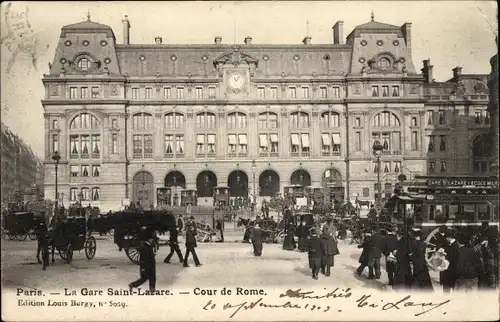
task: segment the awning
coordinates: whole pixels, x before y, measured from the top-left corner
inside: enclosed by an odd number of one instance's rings
[[[247,138],[246,134],[240,134],[238,135],[239,139],[239,144],[242,145],[247,145]]]
[[[274,143],[277,143],[278,141],[278,135],[276,134],[270,134],[270,141]]]
[[[292,145],[298,145],[296,146],[300,145],[299,139],[299,135],[297,134],[291,134],[291,137]]]
[[[309,138],[309,134],[301,134],[302,143],[302,147],[307,148],[311,147],[310,146]]]
[[[205,141],[204,136],[205,135],[197,135],[197,143],[200,144],[204,144]]]
[[[341,139],[340,134],[336,133],[334,133],[333,135],[332,133],[332,138],[334,146],[335,145],[341,145]]]
[[[328,146],[332,145],[331,144],[331,140],[329,138],[329,134],[322,134],[322,141],[323,145]]]
[[[235,145],[237,144],[236,139],[236,135],[232,134],[231,135],[230,134],[228,138],[229,140],[229,144],[231,145]]]
[[[260,142],[260,147],[267,147],[268,145],[267,139],[267,135],[266,134],[262,134],[259,136]]]
[[[215,135],[207,135],[208,140],[208,144],[215,144]]]

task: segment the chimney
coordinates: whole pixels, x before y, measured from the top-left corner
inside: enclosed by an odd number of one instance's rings
[[[311,39],[313,39],[309,36],[306,36],[303,40],[303,44],[308,45],[312,44],[311,43]]]
[[[250,45],[251,45],[252,41],[252,38],[250,36],[246,36],[248,37],[245,37],[244,42],[245,44]]]
[[[411,24],[413,23],[407,22],[402,26],[402,30],[404,38],[405,39],[409,57],[411,58],[412,51],[411,46]]]
[[[130,43],[130,24],[128,19],[128,15],[126,15],[125,15],[123,20],[122,18],[123,30],[123,44],[125,45],[129,45]]]
[[[162,44],[162,37],[158,36],[156,37],[155,38],[155,43],[158,44]]]
[[[421,69],[424,79],[424,83],[426,83],[428,84],[433,82],[433,67],[434,66],[430,65],[430,58],[428,59],[423,61],[423,68]]]
[[[343,27],[344,21],[337,21],[333,27],[332,26],[333,32],[333,43],[336,44],[344,44],[344,40]]]
[[[220,45],[222,42],[222,37],[220,36],[216,36],[215,39],[215,44]]]
[[[451,70],[453,71],[453,76],[455,79],[459,78],[459,77],[462,73],[462,67],[461,67],[458,66]]]

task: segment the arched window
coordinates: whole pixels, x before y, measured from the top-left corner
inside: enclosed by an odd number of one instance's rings
[[[383,154],[386,155],[402,155],[401,128],[401,123],[398,117],[393,113],[388,111],[384,111],[379,113],[374,116],[372,124],[373,129],[372,136],[372,144],[368,147],[370,150],[377,140],[384,147]]]
[[[196,127],[199,129],[215,129],[216,125],[216,117],[214,113],[206,112],[201,112],[203,113],[198,113],[196,116]]]
[[[492,138],[487,134],[483,133],[475,137],[473,141],[472,148],[472,152],[473,160],[472,165],[474,173],[482,173],[489,172],[492,159],[491,151],[493,151]]]
[[[81,58],[80,58],[77,63],[78,68],[82,71],[88,71],[90,69],[91,65],[91,63],[89,59],[85,57]]]
[[[321,114],[321,126],[324,128],[338,128],[340,125],[340,114],[336,112],[325,112]]]
[[[276,113],[269,112],[259,113],[259,128],[262,129],[277,129],[278,127],[278,117]]]
[[[184,127],[184,115],[180,113],[172,112],[174,113],[167,113],[164,118],[165,126],[166,131],[173,129],[183,129]]]
[[[245,114],[238,112],[232,112],[234,113],[229,113],[227,119],[227,124],[229,129],[234,129],[247,128],[247,117]]]
[[[374,116],[372,126],[375,127],[400,127],[401,125],[399,118],[393,113],[391,112],[385,111],[379,113]]]
[[[71,188],[70,191],[70,196],[69,194],[70,201],[77,201],[78,195],[78,189],[76,188]]]
[[[309,114],[304,112],[293,112],[295,113],[291,113],[290,117],[291,119],[291,127],[294,128],[307,128],[311,125],[310,124]]]
[[[133,129],[136,130],[151,130],[153,127],[153,118],[151,114],[147,113],[137,113],[133,115]]]
[[[90,192],[89,188],[85,187],[81,189],[81,200],[86,200],[84,201],[90,200]]]
[[[101,146],[100,125],[98,119],[92,114],[84,112],[79,114],[72,119],[70,123],[70,159],[77,159],[81,158],[86,159],[91,158],[96,159],[100,158]]]

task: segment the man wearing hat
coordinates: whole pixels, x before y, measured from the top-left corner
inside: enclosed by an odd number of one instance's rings
[[[394,277],[394,284],[393,288],[396,290],[404,290],[408,291],[412,285],[413,279],[412,277],[411,262],[410,239],[407,230],[398,230],[396,234],[396,247],[393,253],[396,259]]]
[[[183,265],[185,267],[189,267],[188,262],[189,255],[192,254],[196,267],[202,266],[202,265],[199,260],[195,250],[196,246],[197,248],[196,233],[196,229],[194,225],[188,225],[188,228],[186,232],[186,251],[184,260]]]
[[[262,254],[263,245],[262,236],[262,231],[259,224],[255,224],[255,225],[252,230],[252,243],[255,257],[256,256],[261,256]]]
[[[195,227],[194,228],[194,234],[196,235],[197,233],[196,224],[194,220],[194,216],[190,216],[186,225],[186,231],[190,229],[187,229],[191,226]]]
[[[365,228],[364,233],[364,238],[362,244],[357,246],[363,250],[360,256],[359,261],[360,265],[356,271],[357,275],[361,275],[366,267],[369,266],[369,274],[368,279],[372,279],[375,277],[373,273],[373,262],[371,261],[372,257],[373,243],[371,230]]]
[[[170,248],[170,252],[164,260],[164,263],[170,263],[170,260],[174,253],[175,252],[178,256],[181,263],[183,263],[183,256],[178,243],[178,234],[180,230],[179,227],[173,227],[170,229],[169,244]]]
[[[443,287],[443,292],[448,293],[455,287],[455,283],[457,278],[458,260],[459,254],[459,247],[455,239],[449,230],[445,231],[440,233],[440,235],[445,238],[445,242],[442,246],[446,254],[445,258],[449,263],[449,267],[445,270],[440,272],[440,283]]]
[[[46,225],[44,222],[40,222],[37,228],[36,229],[35,233],[37,237],[37,260],[39,264],[42,264],[42,261],[40,259],[40,251],[42,254],[43,265],[42,270],[46,270],[46,267],[49,266],[49,245],[48,230]]]
[[[413,266],[413,278],[414,280],[413,287],[420,290],[433,290],[433,288],[425,255],[426,251],[426,246],[425,242],[421,240],[422,236],[422,231],[419,229],[413,229],[413,235],[415,240],[412,248],[411,259]]]
[[[394,280],[395,262],[393,259],[395,258],[393,252],[395,251],[396,247],[397,238],[392,228],[393,227],[387,227],[386,232],[387,230],[387,235],[383,238],[381,250],[385,257],[386,269],[390,286],[394,286]]]
[[[310,236],[308,236],[308,254],[309,266],[312,272],[312,278],[318,280],[318,275],[322,265],[322,261],[324,250],[321,240],[317,235],[316,229],[312,228],[310,231]]]
[[[473,248],[468,245],[468,238],[462,235],[458,235],[456,243],[458,244],[458,254],[455,285],[455,290],[459,291],[463,291],[467,292],[476,290],[478,286],[478,281],[481,274],[481,261],[479,255]]]
[[[479,258],[481,262],[481,272],[479,278],[478,285],[479,289],[491,290],[496,288],[498,283],[496,273],[498,271],[497,264],[492,247],[493,241],[491,244],[489,239],[494,240],[487,235],[482,235],[479,241],[480,243],[473,248],[479,254]]]
[[[129,289],[136,288],[141,285],[147,281],[149,281],[149,288],[151,292],[155,292],[156,280],[156,260],[155,262],[156,249],[154,237],[152,236],[151,232],[149,232],[145,226],[141,228],[140,236],[139,236],[141,240],[139,248],[140,262],[140,278],[137,280],[129,284]]]

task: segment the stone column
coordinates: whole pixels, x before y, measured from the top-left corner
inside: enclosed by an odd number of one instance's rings
[[[153,153],[153,157],[155,160],[159,160],[163,159],[164,155],[163,142],[164,142],[163,133],[163,127],[162,120],[163,122],[162,113],[160,112],[155,112],[154,117],[154,122],[155,126],[153,134],[153,149],[154,149]]]
[[[313,107],[311,126],[312,124],[311,139],[311,143],[310,141],[311,149],[311,155],[315,158],[317,158],[321,156],[321,136],[320,117],[319,113],[320,114],[317,110],[317,106]]]
[[[259,150],[260,146],[259,135],[258,122],[257,117],[257,113],[253,112],[251,112],[250,114],[249,112],[248,127],[249,131],[248,132],[248,153],[249,159],[254,159],[259,158]]]
[[[291,138],[289,126],[289,121],[288,112],[283,107],[281,110],[281,116],[279,120],[280,122],[280,136],[279,141],[281,154],[280,152],[280,158],[286,159],[290,158],[290,144]]]
[[[184,134],[185,146],[185,151],[186,159],[194,159],[195,152],[196,146],[196,133],[195,129],[196,127],[194,121],[194,113],[192,109],[188,109],[188,111],[186,115],[185,130]],[[192,135],[188,135],[188,133],[190,134]]]
[[[223,107],[219,107],[218,115],[218,119],[216,133],[216,145],[217,143],[216,150],[217,154],[216,154],[218,159],[226,159],[227,146],[228,142],[227,131],[227,117]]]

